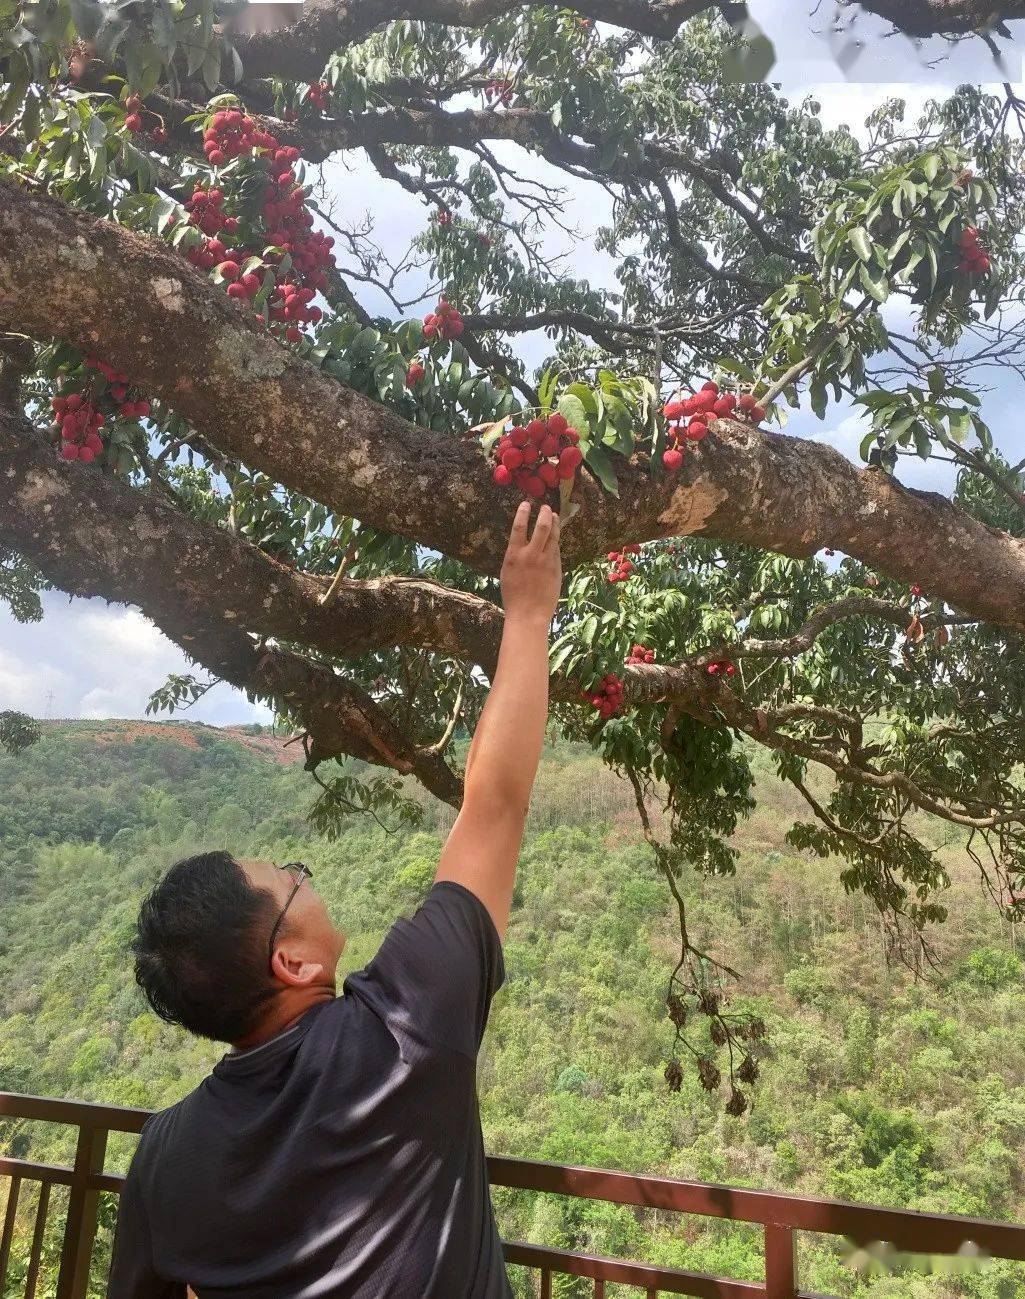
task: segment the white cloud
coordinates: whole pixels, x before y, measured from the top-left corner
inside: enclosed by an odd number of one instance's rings
[[[66,687],[68,681],[67,674],[53,664],[43,664],[27,661],[8,651],[0,643],[0,708],[11,708],[23,711],[31,711],[41,692],[45,695],[50,690],[56,691]]]
[[[135,608],[96,607],[87,606],[82,612],[79,624],[82,634],[102,641],[122,659],[129,656],[138,663],[139,659],[157,661],[165,659],[171,643],[156,626]]]
[[[108,605],[99,600],[70,600],[54,591],[43,596],[44,618],[40,623],[18,624],[6,609],[0,608],[0,708],[15,708],[40,717],[98,718],[143,716],[150,695],[172,673],[193,673],[202,680],[207,675],[190,663],[180,649],[136,609]],[[250,704],[241,693],[226,685],[217,685],[192,708],[177,715],[214,724],[272,720],[268,709]]]

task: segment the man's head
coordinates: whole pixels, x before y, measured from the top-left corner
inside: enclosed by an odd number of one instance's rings
[[[261,861],[239,862],[226,852],[210,852],[175,863],[144,901],[133,946],[136,979],[158,1015],[199,1035],[234,1044],[248,1044],[268,1024],[274,1032],[316,1002],[335,995],[335,974],[346,937],[334,926],[308,876]]]

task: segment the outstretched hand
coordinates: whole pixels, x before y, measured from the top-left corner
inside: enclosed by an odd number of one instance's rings
[[[506,617],[550,624],[560,596],[562,575],[560,545],[560,518],[547,503],[540,505],[531,535],[528,540],[528,523],[530,515],[530,502],[524,499],[517,508],[501,571],[502,596]]]

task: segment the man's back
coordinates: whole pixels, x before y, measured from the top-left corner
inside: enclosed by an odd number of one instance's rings
[[[502,1299],[510,1293],[491,1209],[475,1086],[475,1061],[493,995],[503,978],[501,947],[494,924],[476,896],[456,882],[437,883],[412,921],[397,921],[368,969],[346,979],[343,998],[313,1008],[292,1028],[253,1050],[227,1056],[192,1094],[148,1123],[126,1187],[108,1299],[179,1299],[188,1281],[201,1299],[310,1299],[332,1295],[344,1299]]]

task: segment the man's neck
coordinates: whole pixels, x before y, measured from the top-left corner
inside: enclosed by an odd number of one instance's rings
[[[296,1023],[313,1007],[336,998],[335,988],[325,986],[294,993],[278,1000],[253,1032],[244,1038],[234,1041],[230,1044],[235,1052],[241,1052],[255,1048],[286,1031]]]

